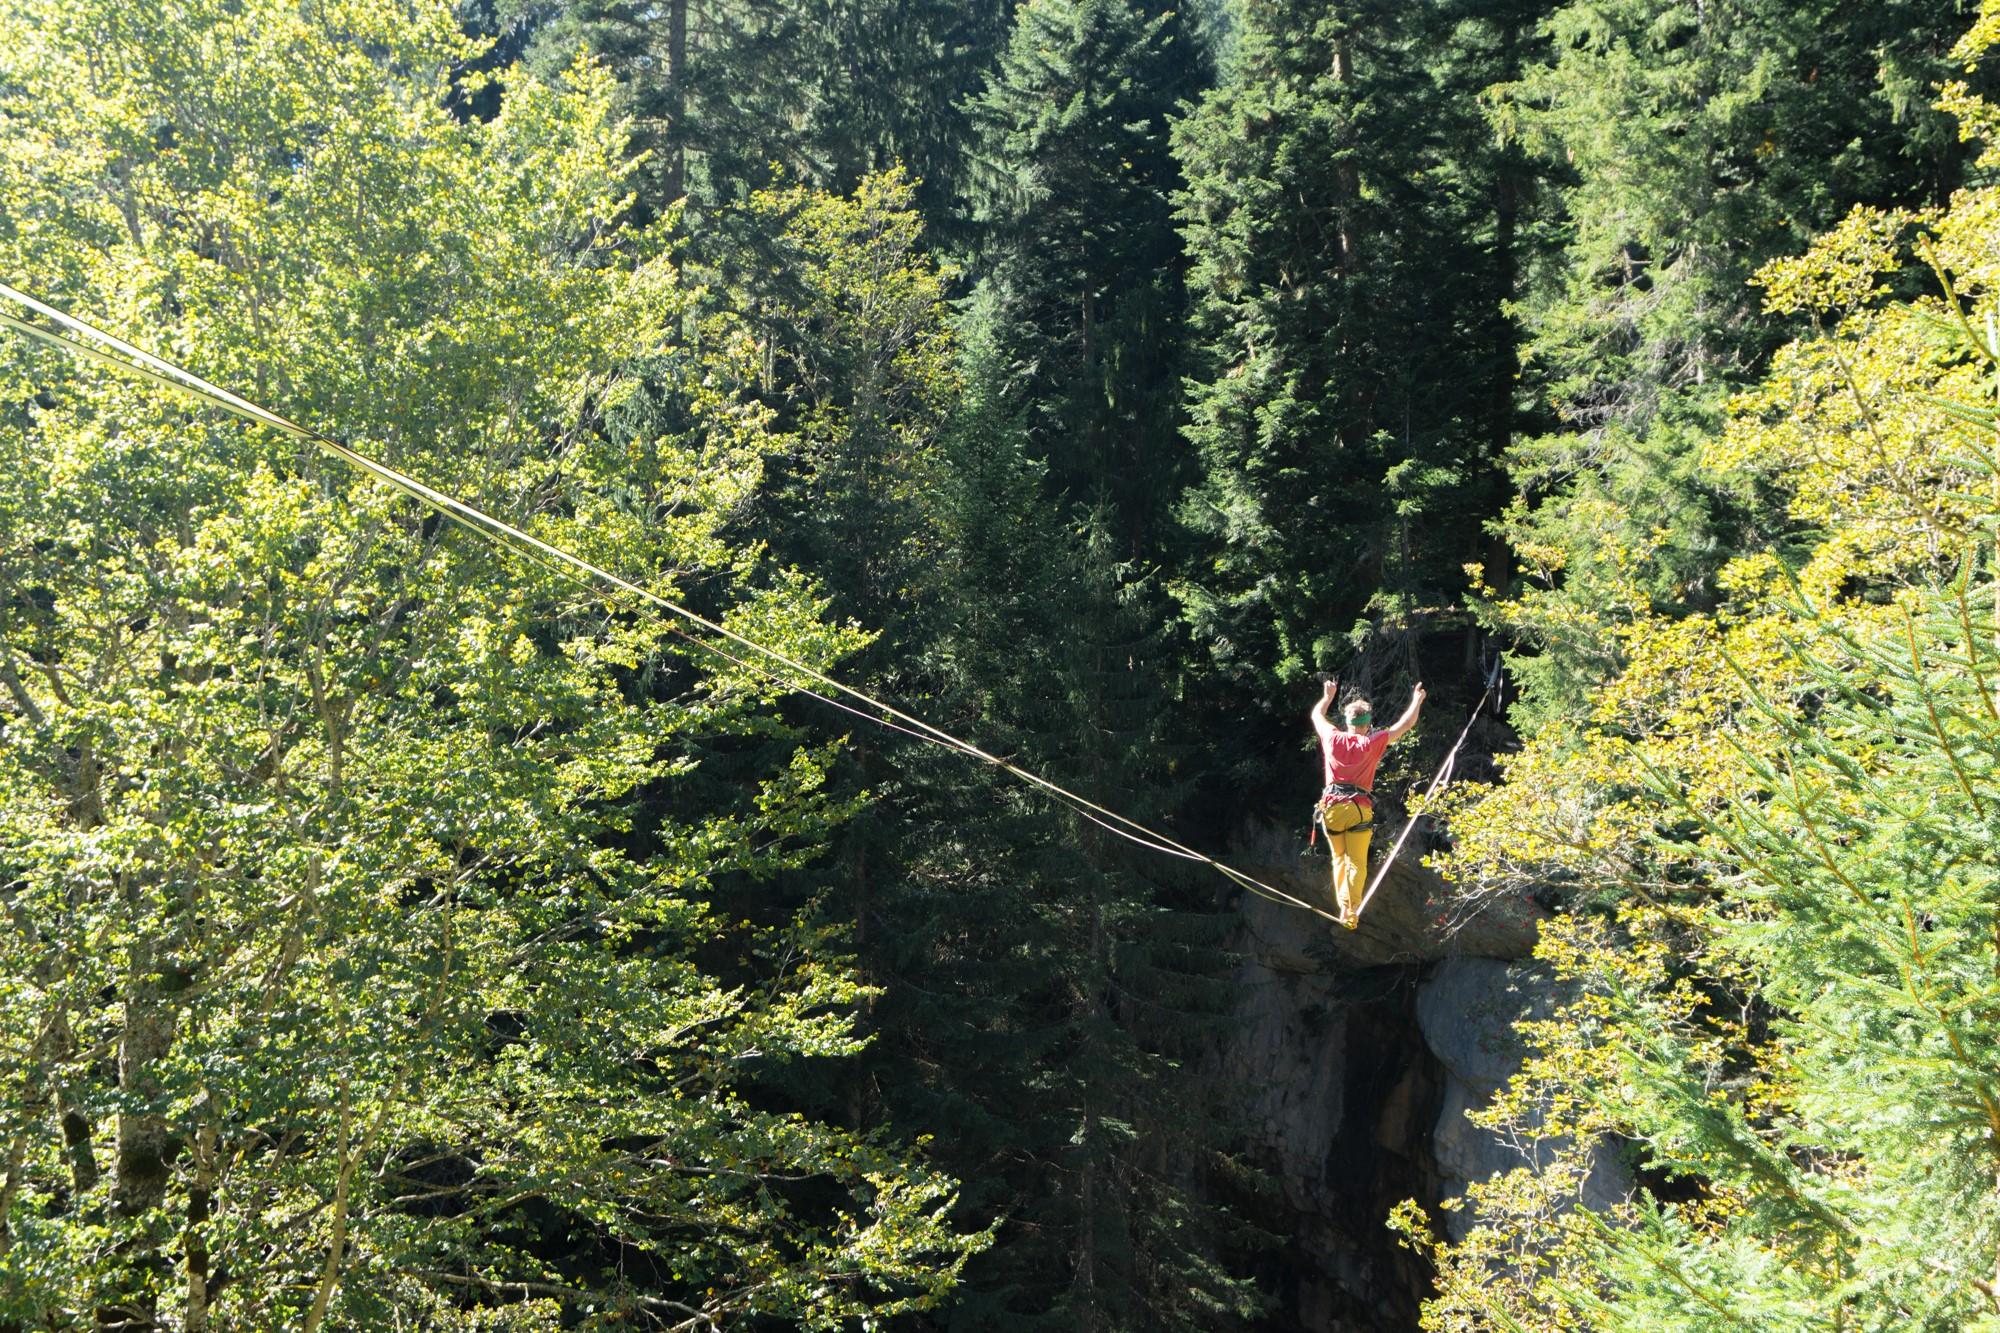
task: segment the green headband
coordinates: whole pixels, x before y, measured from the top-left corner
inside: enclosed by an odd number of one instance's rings
[[[1372,720],[1372,713],[1364,710],[1350,715],[1348,720],[1349,726],[1367,726]]]

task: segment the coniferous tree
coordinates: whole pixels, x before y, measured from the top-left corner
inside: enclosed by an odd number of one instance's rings
[[[1468,138],[1451,125],[1472,113],[1471,89],[1440,87],[1421,56],[1441,35],[1434,9],[1393,3],[1309,4],[1296,0],[1250,0],[1240,7],[1230,62],[1219,85],[1176,130],[1199,359],[1190,384],[1191,438],[1201,472],[1182,509],[1201,544],[1182,567],[1177,593],[1216,670],[1261,692],[1340,662],[1370,619],[1401,628],[1451,593],[1491,496],[1496,378],[1512,371],[1489,347],[1497,317],[1488,280],[1491,193],[1453,167],[1448,148]]]
[[[1162,557],[1179,468],[1181,251],[1172,223],[1169,115],[1206,77],[1204,54],[1182,16],[1166,7],[1115,0],[1030,0],[1016,11],[1013,37],[975,110],[981,134],[973,194],[981,280],[965,317],[971,396],[956,459],[964,471],[965,580],[953,656],[985,719],[1002,726],[1010,749],[1122,810],[1158,821],[1174,808],[1181,737],[1169,721],[1178,669],[1159,589],[1139,571]],[[967,809],[959,836],[980,847],[978,884],[1017,933],[974,943],[965,957],[1009,1002],[970,1019],[980,1049],[1007,1051],[985,1074],[1037,1088],[1036,1114],[980,1139],[1006,1166],[981,1172],[1013,1218],[965,1305],[976,1326],[1115,1329],[1224,1327],[1256,1308],[1250,1285],[1226,1261],[1245,1230],[1211,1199],[1216,1178],[1234,1173],[1225,1118],[1209,1100],[1173,1086],[1174,1065],[1211,1034],[1225,1008],[1220,925],[1203,890],[1159,879],[1159,867],[1104,830],[1004,791]],[[1036,968],[1009,962],[1025,947]]]
[[[1561,210],[1560,250],[1524,294],[1532,354],[1565,416],[1582,425],[1644,422],[1672,395],[1701,386],[1739,384],[1788,333],[1781,321],[1754,318],[1759,300],[1748,280],[1763,263],[1799,249],[1858,203],[1897,206],[1941,202],[1955,182],[1962,155],[1950,120],[1929,104],[1934,87],[1953,70],[1946,54],[1964,25],[1963,5],[1954,0],[1898,0],[1858,7],[1817,0],[1595,0],[1554,10],[1541,59],[1492,93],[1496,125],[1544,161],[1556,179],[1546,201]]]
[[[1204,1175],[1233,1172],[1223,1118],[1169,1076],[1222,1010],[1220,925],[1207,892],[1150,880],[1111,841],[992,771],[899,734],[859,734],[834,790],[870,792],[870,806],[843,825],[832,863],[794,885],[855,920],[862,965],[884,990],[868,1016],[878,1044],[867,1078],[846,1088],[849,1115],[930,1126],[946,1156],[972,1176],[964,1218],[1010,1218],[993,1261],[972,1277],[956,1318],[969,1327],[1207,1327],[1252,1303],[1242,1278],[1226,1265],[1239,1227],[1202,1197]],[[908,183],[889,176],[843,200],[798,190],[762,196],[780,252],[801,256],[803,305],[773,305],[773,383],[791,386],[782,414],[800,440],[795,463],[777,473],[752,522],[776,550],[826,573],[837,613],[886,627],[875,646],[849,659],[872,685],[996,749],[1150,818],[1172,787],[1173,754],[1162,744],[1171,655],[1147,594],[1111,556],[1107,535],[1088,550],[1071,533],[1067,511],[1046,504],[1045,465],[1034,458],[991,342],[976,332],[962,370],[948,358],[940,273],[920,252]],[[936,412],[955,404],[948,430]]]
[[[1941,203],[1957,179],[1964,153],[1947,118],[1927,104],[1964,17],[1956,0],[1901,0],[1872,6],[1735,0],[1717,4],[1620,0],[1556,8],[1541,57],[1491,95],[1496,126],[1543,165],[1521,305],[1532,377],[1563,426],[1521,439],[1507,462],[1518,498],[1497,525],[1530,576],[1522,596],[1487,619],[1536,651],[1517,662],[1530,726],[1578,707],[1619,666],[1614,629],[1632,592],[1647,609],[1697,611],[1715,604],[1717,571],[1735,555],[1783,537],[1773,479],[1754,465],[1725,476],[1700,465],[1702,445],[1720,426],[1722,405],[1798,325],[1763,313],[1749,278],[1761,264],[1796,250],[1855,206]],[[1513,571],[1491,569],[1501,586]]]
[[[1162,878],[1157,860],[986,770],[952,773],[926,760],[903,808],[918,833],[901,846],[903,892],[883,896],[878,950],[890,998],[878,1010],[885,1059],[874,1080],[887,1106],[920,1111],[950,1126],[951,1160],[968,1174],[970,1217],[1006,1217],[988,1260],[969,1273],[957,1320],[965,1328],[1219,1329],[1257,1310],[1258,1294],[1236,1263],[1256,1246],[1249,1228],[1214,1201],[1218,1182],[1247,1178],[1221,1090],[1189,1086],[1181,1072],[1227,1023],[1229,961],[1211,887]],[[1110,538],[1099,530],[1092,549],[1042,520],[1040,467],[1002,433],[970,447],[996,451],[983,463],[958,454],[982,479],[959,558],[968,574],[947,648],[956,669],[946,697],[1005,752],[1143,820],[1162,819],[1180,762],[1155,681],[1168,670],[1159,623],[1109,555]],[[1003,578],[1035,589],[1027,606],[1001,592]],[[1008,496],[1020,509],[995,512]]]
[[[684,196],[707,210],[739,204],[757,187],[793,182],[846,192],[864,176],[900,165],[912,173],[928,216],[948,223],[970,132],[962,101],[973,90],[1004,34],[1007,15],[1003,0],[871,0],[774,5],[750,0],[669,0],[657,6],[621,0],[574,0],[556,7],[527,6],[520,19],[537,27],[536,62],[545,70],[560,68],[581,48],[594,52],[618,75],[634,124],[635,146],[647,152],[640,203],[658,209]]]
[[[1184,304],[1180,244],[1172,226],[1170,196],[1177,178],[1167,133],[1169,117],[1203,77],[1200,50],[1177,11],[1163,5],[1111,0],[1030,0],[1016,10],[1013,36],[975,110],[980,134],[972,213],[980,226],[982,300],[973,307],[1005,366],[1005,393],[1023,417],[1033,455],[1046,464],[1049,485],[1078,513],[1106,508],[1122,559],[1154,559],[1179,475],[1179,337]]]
[[[1252,1282],[1230,1262],[1252,1248],[1251,1229],[1214,1200],[1219,1183],[1244,1171],[1236,1157],[1227,1089],[1189,1087],[1186,1066],[1226,1028],[1232,1000],[1225,917],[1215,915],[1213,887],[1172,878],[1169,863],[1072,814],[1046,821],[1045,841],[1004,857],[1029,889],[1036,934],[1053,965],[1025,1017],[1040,1039],[1029,1077],[1042,1094],[1040,1143],[1012,1184],[1018,1195],[1009,1213],[1038,1238],[1009,1252],[1003,1233],[992,1267],[1016,1266],[1010,1328],[1034,1311],[1049,1329],[1222,1330],[1255,1313],[1261,1304]],[[1034,658],[1052,663],[1057,707],[1022,718],[1022,751],[1112,807],[1155,823],[1166,821],[1186,758],[1158,682],[1170,678],[1168,646],[1145,588],[1133,584],[1113,556],[1114,542],[1100,523],[1065,543],[1072,575]]]

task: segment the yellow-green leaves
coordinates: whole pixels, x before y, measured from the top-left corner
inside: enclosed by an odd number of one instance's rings
[[[828,752],[800,747],[766,710],[772,694],[673,651],[656,621],[514,558],[301,445],[10,340],[0,353],[0,882],[8,911],[0,959],[0,1158],[8,1159],[0,1321],[44,1327],[122,1307],[138,1325],[262,1328],[516,1328],[804,1316],[807,1285],[844,1272],[812,1315],[837,1322],[942,1292],[979,1241],[943,1221],[954,1187],[895,1146],[765,1105],[758,1083],[778,1064],[852,1056],[860,987],[833,936],[781,907],[724,910],[715,889],[807,863],[851,806],[823,793]],[[607,75],[586,62],[549,85],[507,70],[498,115],[486,123],[454,114],[451,82],[476,54],[449,5],[0,3],[0,274],[651,587],[698,590],[712,608],[816,666],[830,666],[867,636],[826,622],[817,589],[782,573],[747,593],[748,554],[724,537],[775,447],[746,327],[683,286],[662,236],[625,225],[630,162]]]
[[[1476,896],[1538,883],[1569,888],[1573,911],[1544,930],[1539,955],[1579,993],[1555,1020],[1523,1029],[1536,1053],[1485,1122],[1554,1145],[1549,1161],[1473,1189],[1481,1222],[1460,1245],[1436,1247],[1442,1279],[1426,1328],[1559,1330],[1961,1328],[1988,1318],[2000,1215],[1992,1198],[2000,1015],[2000,865],[1992,854],[2000,797],[2000,671],[1994,609],[2000,593],[2000,472],[1993,449],[1994,362],[1987,321],[2000,312],[1994,189],[1982,185],[1932,216],[1857,211],[1802,255],[1768,267],[1762,280],[1775,308],[1814,312],[1822,329],[1784,348],[1700,456],[1710,478],[1760,474],[1770,481],[1772,545],[1723,566],[1712,606],[1682,612],[1634,601],[1609,618],[1618,667],[1590,696],[1591,710],[1542,725],[1490,790],[1461,793],[1450,865]],[[1604,1219],[1569,1208],[1589,1161],[1574,1145],[1603,1137],[1630,1145],[1642,1188]],[[1891,301],[1891,282],[1929,285],[1930,295]]]

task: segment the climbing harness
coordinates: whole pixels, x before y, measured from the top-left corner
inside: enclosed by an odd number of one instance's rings
[[[1496,656],[1489,668],[1485,688],[1456,740],[1444,758],[1422,798],[1425,805],[1451,780],[1460,751],[1468,739],[1474,724],[1490,702],[1495,700],[1501,688],[1500,662]],[[1412,831],[1423,816],[1419,813],[1410,817],[1405,823],[1390,853],[1378,868],[1353,912],[1352,920],[1357,927],[1361,915],[1402,851]]]
[[[416,500],[499,549],[588,587],[629,597],[733,644],[749,656],[738,656],[717,643],[663,621],[666,631],[754,674],[874,724],[982,761],[1037,789],[1095,825],[1148,850],[1208,866],[1248,892],[1336,922],[1333,914],[1177,841],[788,656],[492,516],[317,431],[301,426],[89,323],[54,308],[1,282],[0,297],[81,337],[88,343],[0,310],[0,325],[81,359],[195,397],[247,421],[304,441]],[[825,693],[801,684],[801,677],[825,688]]]
[[[1337,923],[1349,930],[1358,929],[1359,915],[1349,907],[1355,890],[1366,883],[1367,851],[1374,824],[1374,801],[1369,789],[1356,783],[1331,779],[1315,809],[1315,830],[1326,833],[1333,887],[1340,914]]]
[[[1314,808],[1309,847],[1316,846],[1317,835],[1324,830],[1324,823],[1329,807],[1340,804],[1354,804],[1359,810],[1364,808],[1360,798],[1367,798],[1366,815],[1363,821],[1342,830],[1342,834],[1369,831],[1374,827],[1373,814],[1373,794],[1369,789],[1345,782],[1328,782]],[[1333,834],[1328,832],[1330,845]]]

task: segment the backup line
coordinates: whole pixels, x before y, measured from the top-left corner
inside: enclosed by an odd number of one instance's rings
[[[1334,921],[1332,914],[936,726],[567,551],[557,547],[320,432],[302,426],[88,322],[61,311],[2,282],[0,297],[67,330],[71,337],[2,311],[0,325],[77,357],[201,399],[240,418],[309,443],[416,500],[496,546],[579,583],[627,596],[726,640],[762,661],[747,660],[663,620],[668,631],[770,681],[876,724],[982,761],[1051,797],[1099,827],[1149,851],[1206,865],[1248,892]],[[824,688],[824,693],[799,684],[800,677]],[[835,695],[865,706],[859,709]]]

